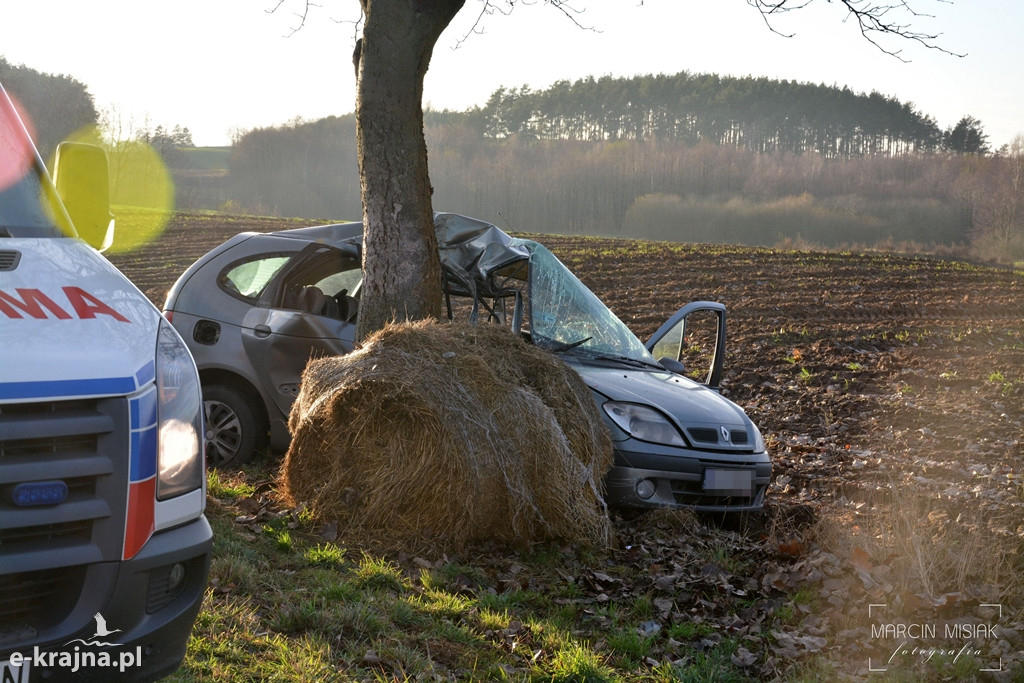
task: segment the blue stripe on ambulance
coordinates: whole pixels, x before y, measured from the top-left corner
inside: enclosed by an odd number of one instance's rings
[[[146,391],[130,399],[131,434],[130,473],[123,553],[123,559],[129,559],[137,554],[152,535],[155,527],[155,508],[158,430],[157,387],[151,383]]]
[[[14,382],[0,383],[0,399],[7,400],[42,399],[50,398],[55,400],[88,396],[121,395],[134,392],[138,386],[135,377],[107,378],[41,381],[35,382]]]

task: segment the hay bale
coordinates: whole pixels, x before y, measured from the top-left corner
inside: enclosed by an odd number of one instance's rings
[[[556,539],[591,546],[604,546],[611,542],[611,528],[603,498],[603,479],[612,462],[612,444],[589,391],[578,374],[548,352],[528,344],[502,326],[426,321],[387,327],[370,338],[358,352],[309,362],[289,420],[292,442],[281,469],[279,487],[291,504],[306,502],[313,514],[324,520],[337,520],[350,539],[379,539],[401,544],[428,540],[453,549],[475,540],[493,539],[516,543]]]

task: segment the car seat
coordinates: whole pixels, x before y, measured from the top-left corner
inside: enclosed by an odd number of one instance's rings
[[[304,312],[318,315],[322,315],[327,298],[319,288],[315,286],[306,286],[299,292],[297,304],[297,308]]]
[[[347,289],[342,289],[332,298],[338,309],[336,317],[340,320],[346,322],[354,322],[357,314],[358,306],[358,299],[348,295]]]

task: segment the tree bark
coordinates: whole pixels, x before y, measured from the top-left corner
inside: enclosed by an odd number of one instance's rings
[[[442,316],[440,266],[435,235],[422,110],[423,81],[436,40],[464,4],[465,0],[361,0],[366,20],[355,56],[357,79],[356,121],[364,232],[363,257],[363,281],[357,330],[359,340],[390,322]]]

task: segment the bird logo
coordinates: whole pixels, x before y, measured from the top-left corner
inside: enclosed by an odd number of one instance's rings
[[[109,647],[118,646],[118,643],[112,642],[108,642],[100,640],[116,633],[121,632],[121,629],[109,629],[105,619],[101,613],[97,612],[94,616],[95,624],[95,632],[91,639],[92,640],[76,639],[69,641],[64,645],[69,645],[73,643],[80,643],[86,646],[95,647]]]
[[[93,637],[95,638],[106,637],[114,633],[121,632],[121,629],[108,630],[105,619],[98,611],[94,616],[96,624],[96,632]]]

